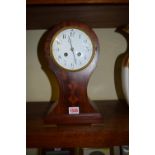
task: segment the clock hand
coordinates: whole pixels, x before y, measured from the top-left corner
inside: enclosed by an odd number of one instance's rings
[[[73,54],[75,64],[77,64],[77,61],[75,56],[74,49],[72,45],[72,43],[70,38],[69,36],[69,41],[71,48],[71,50]]]
[[[74,58],[75,64],[77,64],[77,61],[75,55],[74,50],[72,51]]]
[[[71,47],[71,51],[74,51],[74,49],[72,45],[72,43],[70,37],[69,38],[69,42]]]

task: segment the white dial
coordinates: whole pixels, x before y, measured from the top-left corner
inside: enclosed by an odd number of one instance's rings
[[[69,28],[59,32],[54,38],[54,39],[51,43],[51,56],[52,54],[54,58],[57,63],[58,64],[62,67],[69,70],[78,70],[85,67],[91,60],[93,56],[93,46],[92,42],[90,38],[86,33],[79,29],[75,28]]]

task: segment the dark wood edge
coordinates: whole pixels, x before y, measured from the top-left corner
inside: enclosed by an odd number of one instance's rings
[[[93,4],[91,5],[96,4],[128,4],[129,2],[129,0],[27,0],[26,3],[28,5],[41,5],[50,4],[54,5],[58,4],[58,5],[73,4]]]

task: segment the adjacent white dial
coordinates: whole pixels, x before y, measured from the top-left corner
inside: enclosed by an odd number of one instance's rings
[[[59,32],[54,38],[54,39],[51,43],[51,56],[52,54],[54,58],[57,63],[58,64],[62,67],[69,70],[78,70],[86,66],[91,60],[93,56],[93,46],[92,42],[90,38],[86,33],[79,29],[75,28],[72,29],[70,28],[64,30]]]

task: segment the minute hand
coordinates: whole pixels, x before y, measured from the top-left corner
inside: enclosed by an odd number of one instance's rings
[[[74,49],[72,45],[72,43],[70,38],[69,36],[69,41],[71,48],[72,53],[73,53],[75,64],[77,64],[77,61],[75,56]]]
[[[72,47],[72,43],[70,38],[69,36],[69,41],[71,48],[72,53],[74,50],[73,45]]]

